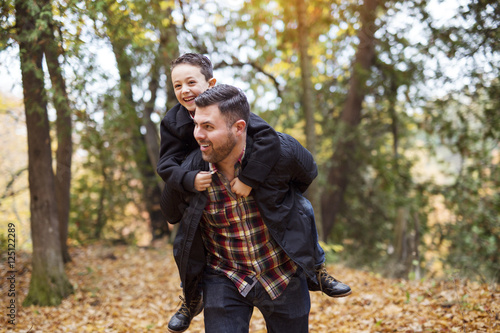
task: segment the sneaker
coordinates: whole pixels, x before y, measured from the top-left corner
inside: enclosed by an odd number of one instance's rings
[[[322,264],[317,270],[317,276],[319,283],[319,287],[311,288],[311,285],[309,289],[314,291],[317,290],[321,290],[325,294],[331,297],[344,297],[350,295],[352,292],[351,288],[347,285],[343,283],[336,279],[328,273],[324,264]]]
[[[169,332],[174,333],[179,333],[183,332],[189,328],[192,319],[196,316],[202,311],[203,307],[203,298],[200,292],[199,296],[192,301],[189,307],[187,305],[183,297],[179,296],[182,302],[181,306],[177,312],[173,315],[169,322],[168,327]]]

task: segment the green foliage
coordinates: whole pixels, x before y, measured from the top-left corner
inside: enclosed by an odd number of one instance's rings
[[[500,221],[500,180],[499,176],[500,164],[499,139],[500,114],[491,110],[498,107],[498,89],[499,83],[496,79],[491,86],[472,93],[446,95],[446,103],[440,102],[441,108],[427,110],[428,120],[426,124],[429,131],[439,137],[439,145],[447,147],[459,164],[458,170],[447,168],[444,160],[444,167],[448,169],[449,184],[435,185],[434,192],[442,195],[445,199],[446,208],[451,212],[450,219],[437,226],[435,232],[440,234],[441,243],[434,244],[438,247],[446,239],[449,253],[445,263],[463,272],[465,276],[478,276],[483,279],[499,279]],[[468,104],[463,103],[469,97]]]
[[[130,142],[130,132],[122,129],[132,127],[122,123],[128,121],[113,102],[112,94],[104,97],[102,104],[104,116],[100,125],[88,117],[81,132],[81,146],[87,154],[86,159],[81,166],[81,171],[75,174],[72,195],[72,207],[70,235],[81,241],[103,237],[103,231],[108,230],[108,236],[117,237],[115,230],[108,222],[126,221],[142,220],[138,212],[131,214],[130,209],[131,203],[140,202],[141,185],[138,179],[140,179],[134,161],[134,154]]]

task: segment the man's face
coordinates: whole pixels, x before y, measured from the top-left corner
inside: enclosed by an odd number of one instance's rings
[[[212,105],[204,108],[197,108],[194,118],[195,125],[194,136],[200,146],[203,159],[208,162],[216,164],[228,157],[237,143],[237,140],[234,133],[234,126],[228,127],[226,123],[226,119],[222,116],[217,105]]]
[[[215,79],[213,78],[208,81],[202,73],[199,67],[188,64],[180,64],[173,68],[171,73],[173,85],[176,97],[180,104],[184,106],[189,111],[194,111],[196,106],[195,107],[194,99],[200,94],[215,84]]]

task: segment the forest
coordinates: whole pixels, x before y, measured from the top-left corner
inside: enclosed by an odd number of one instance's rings
[[[6,267],[15,253],[18,263],[31,273],[18,304],[25,306],[59,306],[63,300],[81,293],[74,281],[74,255],[103,247],[129,249],[165,247],[170,250],[177,229],[167,223],[159,208],[163,181],[156,173],[160,143],[159,125],[166,112],[177,103],[170,77],[170,62],[186,52],[202,53],[212,61],[217,82],[238,86],[247,94],[252,110],[279,131],[292,135],[314,155],[320,173],[306,193],[313,205],[322,246],[327,254],[327,263],[400,281],[453,281],[461,279],[493,287],[490,300],[498,303],[500,271],[500,2],[492,0],[268,0],[117,0],[2,0],[0,10],[0,215],[2,219],[0,234],[1,266]],[[2,308],[7,293],[2,285]]]

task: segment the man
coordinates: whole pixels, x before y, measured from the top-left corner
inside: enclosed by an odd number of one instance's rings
[[[310,153],[291,137],[280,133],[280,157],[264,182],[247,197],[240,197],[231,192],[231,184],[253,153],[253,141],[246,133],[250,112],[248,102],[241,90],[228,85],[218,85],[200,94],[196,99],[195,127],[194,134],[200,148],[189,155],[181,166],[189,170],[204,170],[212,173],[212,181],[205,184],[206,191],[188,194],[178,192],[174,189],[167,189],[168,222],[181,224],[174,245],[174,255],[178,266],[187,304],[193,301],[198,286],[203,285],[205,328],[206,332],[248,332],[254,306],[262,312],[269,332],[308,332],[308,319],[310,308],[310,301],[306,277],[318,284],[315,266],[315,243],[317,235],[306,200],[302,194],[317,175],[317,167]]]
[[[202,54],[186,53],[173,61],[171,65],[172,83],[179,103],[168,111],[161,123],[161,146],[158,173],[166,183],[166,188],[171,187],[182,193],[204,191],[211,184],[213,176],[208,171],[187,169],[181,167],[181,163],[192,150],[200,150],[199,146],[193,135],[194,127],[193,117],[195,113],[195,98],[204,91],[216,85],[216,80],[213,74],[213,67],[209,59]],[[252,112],[246,126],[246,135],[251,138],[253,144],[252,155],[246,155],[244,166],[236,178],[231,181],[231,191],[235,194],[246,198],[253,188],[258,188],[266,179],[280,155],[280,141],[278,135],[271,126]],[[323,264],[325,259],[323,250],[316,240],[309,245],[316,247],[316,266],[320,282],[319,285],[312,283],[308,279],[310,291],[321,291],[331,297],[344,297],[351,293],[350,287],[338,281],[327,272]],[[203,310],[201,289],[198,293],[189,306],[183,301],[181,306],[169,321],[168,328],[171,333],[182,333],[188,328],[193,317]],[[314,214],[311,206],[310,213],[311,217],[310,222],[314,224]],[[164,199],[162,195],[162,210],[165,211]],[[310,206],[309,201],[303,201]]]

